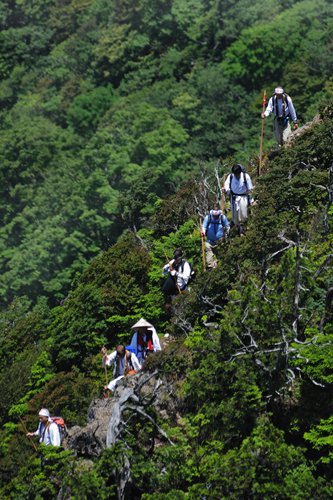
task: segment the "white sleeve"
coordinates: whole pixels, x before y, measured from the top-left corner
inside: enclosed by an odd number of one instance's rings
[[[224,187],[225,188],[228,195],[230,194],[230,189],[231,191],[230,184],[230,176],[231,178],[230,174],[229,174],[225,182]]]
[[[55,446],[60,446],[61,444],[60,431],[59,433],[58,425],[55,423],[51,423],[49,427],[50,440],[52,445]]]
[[[107,356],[106,364],[107,366],[111,366],[115,361],[117,355],[117,351],[114,351],[114,352]],[[103,355],[103,367],[105,362],[105,357]]]
[[[270,115],[273,110],[273,98],[271,97],[268,102],[267,108],[266,109],[264,113],[265,117],[268,117]]]
[[[140,364],[137,357],[134,353],[131,353],[131,363],[134,370],[140,370],[141,368]]]
[[[295,123],[297,123],[297,117],[293,103],[293,102],[291,98],[287,96],[288,106],[292,121]]]
[[[253,186],[252,181],[249,175],[245,173],[246,177],[248,190],[250,191],[248,197],[249,195],[249,201],[251,204],[255,201],[254,200],[252,196]]]
[[[161,348],[160,341],[157,334],[155,327],[151,328],[148,330],[152,330],[152,336],[153,346],[153,350],[154,352],[159,351],[161,351]]]
[[[246,176],[247,184],[247,188],[250,192],[251,191],[253,190],[253,186],[251,178],[249,175],[250,174],[245,174]]]
[[[167,264],[163,267],[162,275],[165,275],[169,273],[170,271],[170,266],[171,265]]]

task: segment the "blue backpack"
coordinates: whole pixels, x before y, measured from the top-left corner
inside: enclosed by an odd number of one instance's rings
[[[135,348],[131,346],[126,346],[125,349],[130,352],[135,354],[136,356],[137,354],[137,352]]]

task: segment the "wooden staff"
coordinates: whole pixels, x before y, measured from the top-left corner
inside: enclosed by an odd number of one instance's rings
[[[26,434],[28,434],[28,432],[24,423],[20,416],[19,415],[19,419],[23,427]],[[31,437],[29,435],[28,437],[32,444],[36,452],[38,453],[37,447],[35,445]]]
[[[163,249],[166,258],[171,270],[172,270],[172,265],[170,265],[170,262],[166,253],[164,249]],[[176,283],[179,293],[180,295],[181,293],[181,291],[179,286],[177,282],[177,277],[176,279]]]
[[[202,244],[203,263],[203,270],[205,271],[206,266],[205,259],[204,242],[204,238],[205,237],[201,236]],[[202,226],[201,217],[200,220],[200,230],[202,230]]]
[[[221,203],[222,217],[224,214],[224,210],[225,198],[225,194],[226,193],[222,192],[222,205]],[[225,175],[224,173],[223,180],[223,187],[224,189],[225,181]]]
[[[261,174],[261,164],[262,152],[263,134],[264,122],[264,118],[262,118],[261,138],[260,150],[259,163],[259,173],[258,171],[259,177]],[[264,91],[263,102],[263,113],[265,112],[266,98],[266,90]]]
[[[106,386],[108,386],[108,381],[107,372],[106,361],[107,357],[103,354],[104,358],[104,364],[105,374],[106,382]],[[104,393],[104,397],[107,398],[108,398],[107,390],[105,390]],[[103,347],[104,349],[104,344]]]

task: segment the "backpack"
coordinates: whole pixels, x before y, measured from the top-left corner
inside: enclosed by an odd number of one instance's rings
[[[135,348],[131,346],[126,346],[125,349],[130,352],[135,354],[136,356],[137,354],[137,352]]]
[[[281,119],[283,119],[285,121],[289,119],[289,114],[287,115],[286,116],[285,111],[286,103],[289,108],[288,99],[288,98],[293,102],[291,97],[286,93],[284,92],[282,95],[282,114],[283,112]],[[276,117],[277,115],[277,98],[275,92],[271,97],[273,100],[273,110]]]
[[[222,224],[222,227],[227,227],[223,222],[223,213],[221,216],[221,223],[219,218],[217,221],[211,219],[211,215],[209,212],[208,218],[208,222],[206,230],[207,233],[210,224]],[[190,263],[189,263],[191,267],[192,270],[192,267]],[[223,232],[224,234],[224,231]]]
[[[66,426],[63,418],[58,416],[52,416],[54,417],[50,417],[53,423],[54,423],[57,425],[60,436],[60,444],[62,443],[63,439],[67,437],[68,433],[68,430]],[[50,434],[49,425],[47,428],[48,434]]]

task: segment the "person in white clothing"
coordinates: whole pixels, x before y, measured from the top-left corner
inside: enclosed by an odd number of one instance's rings
[[[132,338],[130,346],[135,348],[140,365],[141,367],[144,361],[145,361],[146,357],[153,353],[161,350],[161,346],[155,327],[148,322],[143,318],[142,318],[130,328],[136,330]]]
[[[269,100],[267,107],[264,113],[261,114],[262,119],[269,116],[273,111],[275,116],[273,124],[273,129],[276,142],[278,147],[282,146],[287,140],[291,132],[291,125],[290,121],[293,121],[295,130],[298,128],[297,117],[293,102],[290,96],[284,92],[283,87],[276,87],[274,93]]]
[[[250,176],[244,172],[245,168],[240,164],[235,164],[232,168],[232,173],[227,178],[222,190],[229,195],[231,200],[232,218],[235,225],[239,226],[240,234],[244,234],[242,226],[240,224],[241,221],[248,217],[248,208],[253,202],[252,194],[253,186]]]
[[[46,445],[61,446],[61,439],[59,429],[57,424],[51,419],[50,414],[48,409],[42,408],[39,413],[39,424],[38,428],[35,432],[31,433],[26,433],[27,437],[35,436],[39,435],[39,442]]]
[[[172,301],[179,293],[179,289],[181,292],[189,290],[188,283],[191,276],[191,268],[188,262],[182,258],[183,254],[182,250],[178,249],[174,251],[173,259],[169,263],[165,265],[161,274],[164,275],[169,274],[173,278],[175,282],[175,286],[173,294],[171,292]]]
[[[107,351],[104,345],[102,349],[103,357],[103,365],[112,366],[114,363],[113,380],[109,384],[104,387],[105,391],[109,390],[113,392],[115,391],[117,384],[124,376],[128,375],[131,371],[135,371],[141,368],[140,364],[135,354],[130,352],[126,350],[123,344],[118,345],[116,350],[109,355],[107,355]]]

